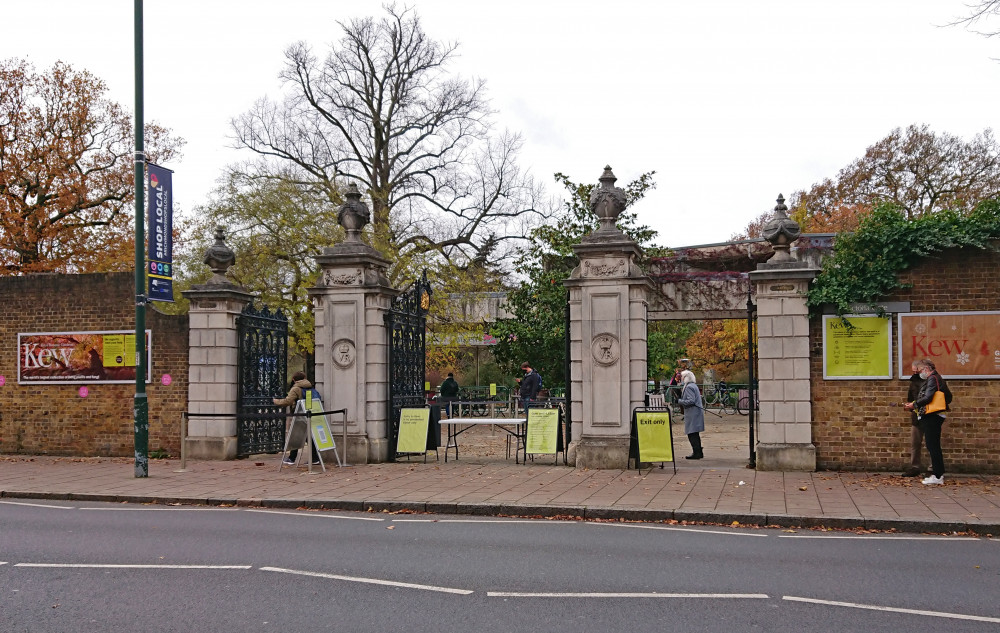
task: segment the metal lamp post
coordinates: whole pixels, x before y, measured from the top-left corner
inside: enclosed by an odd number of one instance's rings
[[[148,477],[148,438],[149,434],[148,405],[145,382],[146,371],[145,309],[147,299],[145,294],[144,211],[144,173],[145,157],[144,153],[143,90],[143,0],[134,0],[135,84],[135,152],[134,156],[135,214],[135,331],[136,371],[134,405],[134,470],[136,478]]]

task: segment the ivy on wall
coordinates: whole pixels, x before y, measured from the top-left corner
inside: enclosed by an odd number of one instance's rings
[[[900,209],[891,205],[880,206],[862,220],[856,232],[838,235],[833,255],[826,260],[808,295],[808,303],[811,312],[818,313],[824,304],[834,304],[839,315],[849,312],[849,303],[876,303],[893,291],[904,286],[897,275],[933,254],[951,248],[997,249],[1000,238],[1000,198],[981,202],[969,215],[947,210],[908,220]]]

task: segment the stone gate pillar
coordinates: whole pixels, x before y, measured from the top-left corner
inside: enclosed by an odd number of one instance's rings
[[[224,243],[224,227],[216,227],[215,244],[206,251],[204,261],[215,273],[207,283],[194,286],[181,294],[189,300],[188,407],[190,413],[221,414],[219,418],[195,417],[189,419],[187,434],[183,439],[188,456],[195,459],[222,460],[235,458],[237,453],[237,376],[238,354],[237,317],[254,296],[244,288],[229,281],[225,276],[227,270],[235,261],[235,253]]]
[[[350,184],[338,217],[347,234],[345,240],[315,257],[322,271],[317,286],[309,289],[315,316],[315,380],[326,410],[347,408],[348,440],[346,450],[342,445],[341,416],[331,416],[330,422],[339,450],[349,463],[356,464],[387,461],[389,447],[387,428],[388,369],[387,365],[388,339],[384,317],[398,291],[390,286],[385,274],[389,263],[375,249],[360,240],[360,231],[369,220],[369,212],[356,185]]]
[[[809,353],[809,324],[806,294],[818,270],[790,256],[790,245],[800,234],[799,226],[787,216],[783,197],[779,194],[773,217],[763,228],[763,234],[773,245],[776,255],[749,274],[756,291],[758,321],[759,432],[755,466],[759,470],[790,471],[814,471],[816,467],[815,447],[812,441],[811,395]]]
[[[643,405],[647,378],[647,341],[646,316],[651,280],[642,273],[635,261],[642,252],[636,243],[616,228],[615,221],[625,206],[625,191],[613,186],[616,179],[610,167],[606,167],[590,200],[591,207],[601,220],[600,228],[582,239],[574,249],[580,261],[565,284],[569,291],[570,319],[570,364],[572,441],[569,447],[568,457],[579,468],[627,468],[631,410]]]

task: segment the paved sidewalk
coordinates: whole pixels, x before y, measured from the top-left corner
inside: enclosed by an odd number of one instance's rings
[[[132,460],[117,458],[91,458],[0,456],[0,499],[40,499],[288,507],[366,511],[408,511],[446,514],[531,516],[648,521],[668,521],[885,530],[908,532],[968,532],[1000,536],[1000,476],[946,475],[944,486],[923,486],[918,479],[885,474],[820,472],[814,473],[757,472],[744,468],[692,462],[679,463],[676,475],[671,467],[639,471],[581,470],[540,460],[528,465],[496,460],[422,461],[355,466],[308,474],[304,468],[278,468],[278,455],[228,462],[189,462],[183,473],[178,460],[152,460],[148,478],[135,479]]]

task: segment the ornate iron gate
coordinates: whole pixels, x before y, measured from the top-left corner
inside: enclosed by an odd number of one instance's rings
[[[288,320],[280,310],[270,312],[266,306],[258,310],[252,302],[246,306],[237,318],[238,346],[237,417],[237,456],[242,457],[259,453],[277,453],[283,449],[285,430],[285,418],[283,408],[272,403],[272,398],[286,395],[284,382],[287,371],[287,350]]]
[[[423,406],[426,402],[424,391],[426,351],[426,319],[431,291],[425,270],[420,278],[407,290],[392,300],[391,307],[384,317],[389,337],[388,356],[388,369],[389,379],[387,408],[389,425],[389,461],[395,460],[401,408]]]

